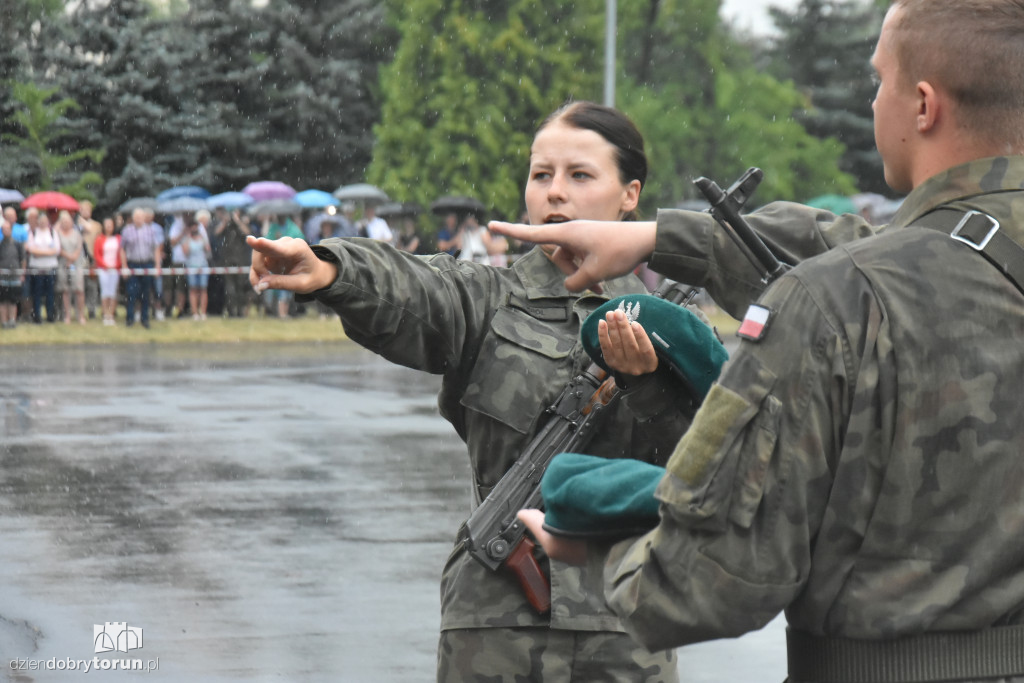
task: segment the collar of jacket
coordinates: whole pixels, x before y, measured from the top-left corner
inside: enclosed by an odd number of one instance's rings
[[[958,202],[966,202],[965,206],[970,208],[970,199],[979,195],[1003,192],[1020,192],[1024,185],[1024,156],[1009,156],[978,159],[946,170],[928,179],[912,191],[906,198],[890,223],[890,227],[904,227],[938,207]],[[1009,220],[1010,216],[995,215],[1001,212],[988,206],[988,212],[1001,221]],[[1007,200],[1007,208],[1012,204]]]
[[[529,299],[554,298],[587,298],[592,297],[604,301],[627,294],[643,293],[647,291],[641,280],[632,273],[603,283],[604,292],[600,295],[588,290],[578,294],[570,292],[564,286],[565,276],[557,266],[549,260],[539,245],[513,263],[512,269],[516,274]]]

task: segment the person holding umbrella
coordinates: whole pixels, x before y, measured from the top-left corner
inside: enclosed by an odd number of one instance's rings
[[[315,299],[337,312],[349,338],[397,363],[443,376],[438,407],[466,444],[472,468],[474,500],[482,501],[542,426],[542,416],[570,380],[591,362],[579,338],[582,320],[613,297],[648,291],[632,274],[604,282],[603,294],[569,292],[546,247],[537,247],[505,269],[445,255],[414,256],[377,240],[327,240],[313,247],[298,239],[248,239],[253,254],[250,281],[257,290],[284,289]],[[442,574],[442,615],[437,677],[440,682],[501,680],[562,681],[676,681],[676,659],[673,650],[651,652],[633,642],[603,601],[601,574],[538,558],[551,574],[552,608],[538,615],[511,573],[491,571],[474,561],[461,545],[455,547]],[[525,197],[531,222],[544,223],[576,219],[619,220],[633,214],[648,172],[642,137],[630,120],[614,109],[587,102],[574,102],[554,112],[539,127],[532,146]],[[663,463],[689,421],[690,407],[674,384],[658,373],[631,384],[590,443],[594,454]]]

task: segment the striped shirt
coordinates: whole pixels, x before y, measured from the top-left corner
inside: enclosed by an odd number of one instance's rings
[[[149,262],[155,260],[155,249],[163,243],[163,229],[157,224],[149,223],[137,228],[133,222],[125,226],[121,231],[122,244],[127,260],[131,262]]]

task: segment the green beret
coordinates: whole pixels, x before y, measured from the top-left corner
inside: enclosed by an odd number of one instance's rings
[[[560,453],[551,460],[541,480],[541,491],[545,508],[545,528],[553,534],[588,537],[611,537],[643,533],[658,523],[658,502],[653,495],[666,469],[645,462],[629,459],[611,459],[575,453]]]
[[[609,311],[619,309],[641,325],[647,333],[658,356],[695,392],[701,401],[719,375],[722,366],[728,358],[728,353],[711,328],[685,307],[649,294],[635,294],[618,297],[605,303],[587,317],[581,328],[581,340],[585,349],[594,361],[608,372],[612,371],[605,363],[598,336],[598,324]]]

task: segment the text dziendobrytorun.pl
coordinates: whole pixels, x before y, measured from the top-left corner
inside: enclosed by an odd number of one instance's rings
[[[58,658],[52,657],[48,659],[11,659],[9,666],[12,671],[79,671],[85,673],[96,671],[139,671],[147,673],[151,671],[159,670],[159,658],[146,660],[140,659],[111,659],[95,657],[88,659]]]

